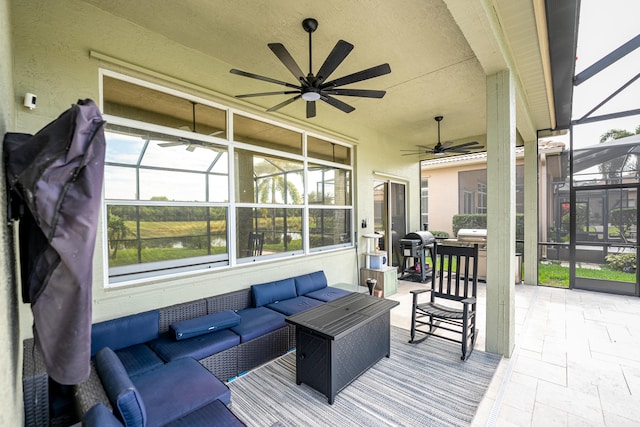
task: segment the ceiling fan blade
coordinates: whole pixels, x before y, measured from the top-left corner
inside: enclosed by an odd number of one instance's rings
[[[323,88],[336,87],[345,85],[369,79],[390,73],[391,71],[389,64],[385,63],[374,67],[351,74],[323,84],[319,87]]]
[[[475,145],[479,145],[477,146],[483,147],[476,141],[473,141],[469,142],[457,145],[454,147],[451,148],[469,147]]]
[[[159,143],[158,146],[163,147],[170,147],[175,146],[184,145],[184,142],[180,141],[174,141],[176,142],[171,142]]]
[[[402,156],[419,155],[423,154],[423,152],[413,152],[411,153],[407,153],[401,154]]]
[[[446,141],[443,143],[441,143],[441,145],[440,149],[444,150],[449,148],[453,143],[452,141]]]
[[[315,101],[307,101],[306,104],[306,116],[307,118],[311,118],[316,116],[316,105]]]
[[[268,46],[274,53],[278,58],[294,76],[298,81],[304,81],[304,77],[305,75],[300,68],[283,44],[279,43],[269,43]]]
[[[278,80],[263,76],[247,72],[235,69],[230,69],[230,73],[246,77],[252,78],[263,81],[277,84],[282,85],[293,88],[302,89],[302,87],[289,83]]]
[[[333,49],[330,53],[321,67],[318,71],[316,76],[320,83],[326,80],[344,60],[354,47],[353,45],[343,40],[339,40]]]
[[[329,89],[323,90],[323,94],[324,93],[332,95],[345,96],[352,96],[372,98],[383,98],[387,91],[377,90],[353,89],[337,89]]]
[[[332,97],[324,95],[321,95],[321,99],[329,104],[334,107],[337,108],[346,113],[349,113],[355,110],[355,108],[345,103],[344,102]]]
[[[281,108],[295,101],[300,98],[301,98],[301,95],[297,95],[297,96],[291,98],[266,110],[268,112],[272,112],[276,111]]]
[[[236,95],[237,98],[244,98],[261,96],[276,95],[285,95],[299,93],[299,91],[277,91],[273,92],[268,92],[258,93],[248,94]]]

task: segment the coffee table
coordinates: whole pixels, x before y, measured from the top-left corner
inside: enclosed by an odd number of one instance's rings
[[[333,404],[336,394],[381,359],[390,356],[390,310],[400,302],[374,297],[360,293],[354,293],[297,314],[287,317],[286,321],[296,327],[296,381],[298,385],[304,383],[325,395],[329,404]]]

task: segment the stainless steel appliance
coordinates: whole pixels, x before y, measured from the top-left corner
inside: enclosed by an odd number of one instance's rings
[[[485,281],[486,283],[487,261],[487,252],[486,248],[487,240],[487,229],[460,229],[457,234],[457,239],[444,239],[441,244],[452,245],[460,245],[469,246],[477,243],[479,245],[478,258],[478,280]],[[522,279],[521,276],[521,255],[516,254],[516,263],[515,282],[520,283]]]

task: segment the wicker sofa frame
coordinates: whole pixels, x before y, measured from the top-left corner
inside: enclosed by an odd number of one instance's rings
[[[294,347],[295,337],[295,331],[294,326],[289,325],[199,360],[201,364],[222,381],[227,381],[247,371],[282,355]],[[159,309],[159,332],[163,333],[169,330],[170,325],[176,322],[190,319],[225,310],[241,310],[252,306],[251,288],[241,290],[165,307]],[[111,410],[112,408],[95,369],[92,363],[91,374],[88,380],[75,386],[75,392],[78,414],[83,414],[100,401]]]

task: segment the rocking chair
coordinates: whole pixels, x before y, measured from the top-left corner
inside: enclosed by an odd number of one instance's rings
[[[416,331],[427,335],[416,342],[420,342],[432,335],[462,344],[462,360],[466,360],[472,352],[477,335],[476,322],[477,265],[478,253],[478,244],[471,247],[436,245],[435,252],[437,256],[432,273],[431,289],[412,290],[413,298],[410,343],[414,342]],[[430,300],[422,302],[418,301],[419,295],[426,292],[430,293]]]

